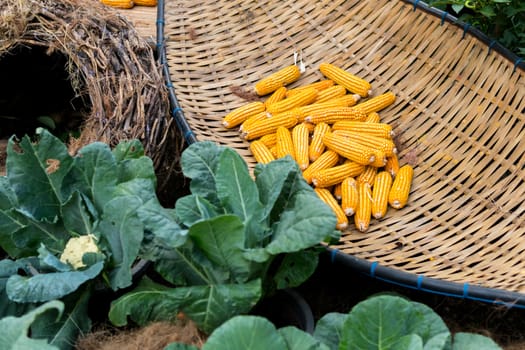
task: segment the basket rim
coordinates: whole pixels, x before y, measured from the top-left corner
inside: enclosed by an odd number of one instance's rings
[[[335,247],[325,247],[326,253],[330,255],[330,262],[334,265],[338,264],[372,278],[395,285],[433,294],[481,302],[486,304],[501,305],[511,308],[525,308],[525,293],[515,292],[497,288],[486,287],[472,284],[455,282],[408,272],[382,265],[376,261],[372,261],[342,252]],[[165,33],[165,0],[158,0],[156,25],[157,31],[156,50],[163,69],[165,81],[168,91],[171,108],[170,112],[188,145],[199,141],[186,120],[183,109],[180,104],[174,87],[172,83],[167,60]],[[491,38],[472,25],[461,20],[447,12],[431,6],[421,0],[400,0],[405,3],[412,4],[414,11],[423,11],[441,19],[441,25],[448,22],[462,29],[463,35],[470,34],[486,46],[489,54],[495,51],[514,65],[514,72],[518,69],[525,71],[525,61],[520,57],[497,41]]]

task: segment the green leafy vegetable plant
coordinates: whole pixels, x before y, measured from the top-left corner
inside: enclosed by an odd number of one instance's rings
[[[32,325],[32,335],[43,335],[61,349],[69,349],[79,333],[89,331],[91,322],[87,314],[87,306],[93,292],[103,289],[117,291],[132,285],[135,266],[139,260],[139,252],[145,232],[155,232],[164,227],[156,219],[171,214],[160,205],[155,193],[156,179],[151,159],[145,156],[141,143],[137,140],[121,143],[111,150],[108,145],[98,142],[84,146],[74,157],[70,155],[65,144],[46,130],[40,129],[35,142],[27,136],[18,141],[11,137],[7,146],[6,175],[0,178],[0,246],[8,257],[0,261],[0,317],[19,316],[48,301],[61,300],[65,309],[58,320],[38,319]],[[173,232],[171,239],[172,245],[177,243],[177,232]],[[178,242],[183,243],[185,238],[181,237]]]
[[[349,313],[328,313],[319,320],[312,335],[291,326],[283,327],[278,329],[268,320],[259,316],[238,315],[232,318],[213,331],[201,350],[217,350],[221,349],[238,350],[264,350],[268,349],[283,350],[410,350],[468,350],[473,349],[502,350],[492,339],[479,334],[462,332],[452,335],[442,319],[430,308],[423,304],[411,301],[399,296],[389,295],[376,295],[355,305]],[[166,347],[165,350],[195,350],[193,346],[174,343]]]
[[[181,163],[184,174],[191,179],[190,188],[191,194],[178,199],[175,205],[175,220],[163,219],[166,230],[146,236],[142,256],[152,261],[161,281],[155,282],[145,277],[138,287],[113,302],[109,315],[111,322],[119,326],[127,324],[128,316],[140,326],[154,320],[171,320],[179,312],[183,312],[198,325],[201,330],[208,333],[233,316],[249,312],[260,299],[278,289],[297,286],[306,280],[315,270],[321,248],[319,243],[326,239],[338,238],[335,228],[336,219],[330,208],[323,203],[304,180],[300,170],[291,158],[283,158],[264,165],[257,165],[252,176],[244,160],[232,149],[205,141],[191,144],[182,154]],[[172,238],[186,235],[188,239],[181,246]]]
[[[492,39],[499,41],[502,45],[519,56],[525,56],[525,3],[521,0],[429,0],[429,5],[442,9],[449,9],[454,13],[463,21],[470,24],[478,29]]]

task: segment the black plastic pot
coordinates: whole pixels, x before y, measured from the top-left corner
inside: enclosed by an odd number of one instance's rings
[[[314,316],[309,304],[305,300],[300,293],[292,289],[278,290],[273,296],[262,299],[254,308],[251,313],[255,315],[263,316],[269,320],[278,328],[289,326],[294,326],[308,333],[312,334],[314,330],[315,324]]]

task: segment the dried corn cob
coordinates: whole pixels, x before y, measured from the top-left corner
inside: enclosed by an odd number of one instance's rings
[[[386,138],[392,138],[394,135],[391,125],[386,123],[368,123],[356,121],[346,120],[344,121],[339,121],[335,122],[332,126],[332,130],[345,130],[357,132],[367,134],[374,136]]]
[[[372,97],[356,105],[356,109],[357,108],[361,109],[364,113],[368,114],[373,112],[377,112],[389,106],[395,102],[396,97],[393,92],[386,92],[386,93]]]
[[[257,95],[261,96],[269,94],[273,92],[279,88],[287,85],[298,80],[301,74],[299,67],[295,65],[290,65],[275,72],[265,77],[256,83],[254,88]]]
[[[301,123],[292,128],[292,139],[295,152],[295,158],[301,170],[305,170],[309,165],[309,132],[308,128],[305,123]]]
[[[360,164],[367,165],[373,163],[376,159],[375,153],[376,153],[374,149],[370,148],[348,138],[336,135],[332,133],[326,133],[323,137],[323,142],[327,148],[335,152],[344,157]]]
[[[312,174],[312,182],[314,186],[319,187],[328,187],[336,184],[342,182],[344,178],[357,176],[364,171],[365,167],[364,165],[360,164],[350,161],[336,166],[324,169],[320,169]]]
[[[276,145],[277,139],[276,133],[271,133],[273,134],[268,134],[261,137],[259,140],[260,141],[265,144],[266,147],[270,148]]]
[[[358,196],[357,183],[355,179],[351,177],[348,177],[341,182],[341,206],[346,215],[349,216],[354,215],[358,205]]]
[[[329,100],[332,99],[338,98],[346,95],[346,88],[340,85],[335,85],[321,91],[319,91],[318,95],[315,101],[317,103],[321,103]]]
[[[130,0],[99,0],[104,4],[115,8],[128,9],[133,8],[135,4],[134,1]]]
[[[265,135],[270,134],[276,132],[278,127],[282,126],[286,128],[291,128],[297,124],[298,120],[298,115],[292,111],[289,113],[285,112],[285,113],[274,115],[266,119],[255,122],[249,127],[243,128],[243,131],[241,135],[244,139],[249,140],[255,139]]]
[[[268,119],[272,115],[264,111],[257,114],[253,115],[249,117],[240,125],[239,130],[241,132],[246,129],[249,129],[254,123],[259,121]]]
[[[356,211],[354,215],[354,219],[355,225],[358,230],[362,232],[366,232],[368,230],[371,218],[372,197],[371,188],[370,184],[366,183],[361,183],[357,182],[358,196],[358,205]]]
[[[316,160],[325,150],[325,146],[323,142],[323,135],[330,131],[330,126],[326,123],[323,122],[316,124],[315,129],[314,127],[312,138],[309,147],[309,158],[312,162]]]
[[[314,102],[316,103],[309,104],[304,106],[298,107],[299,112],[300,111],[303,118],[312,114],[321,113],[327,110],[332,108],[345,107],[350,107],[347,105],[348,101],[336,99],[320,103]]]
[[[255,159],[258,163],[262,163],[265,164],[275,159],[274,155],[273,155],[268,147],[262,142],[258,140],[254,140],[254,141],[250,143],[249,147]]]
[[[305,121],[313,123],[325,122],[326,123],[334,123],[340,121],[362,121],[366,119],[366,114],[358,110],[353,107],[334,107],[323,111],[317,112],[312,113],[304,118]]]
[[[230,112],[224,117],[222,121],[222,125],[227,128],[232,128],[243,123],[247,119],[252,116],[260,113],[265,111],[265,106],[263,102],[256,101],[254,102],[248,103],[237,108]]]
[[[295,160],[295,153],[294,146],[291,134],[288,128],[281,126],[279,126],[276,131],[276,146],[277,158],[281,158],[287,156],[285,155],[290,155]]]
[[[392,177],[389,172],[385,171],[380,171],[375,177],[375,179],[372,190],[372,216],[377,219],[383,218],[386,214],[388,206],[388,202],[389,194],[393,181]]]
[[[396,175],[391,188],[388,201],[391,206],[396,209],[401,209],[407,204],[412,182],[414,172],[412,167],[407,164],[402,166],[401,166],[399,170]]]
[[[346,95],[339,97],[334,98],[327,101],[328,102],[336,103],[340,103],[344,106],[349,107],[354,106],[360,101],[361,97],[357,94],[346,94]]]
[[[371,94],[371,84],[365,80],[341,68],[336,66],[329,63],[325,62],[321,63],[319,68],[322,74],[327,78],[333,80],[337,84],[344,86],[347,90],[353,93],[356,93],[363,97],[366,97]]]
[[[157,6],[157,0],[134,0],[135,5],[144,6]]]
[[[328,189],[324,188],[315,188],[314,190],[322,201],[326,203],[333,211],[337,219],[336,229],[343,230],[348,227],[348,219],[342,209],[339,205],[337,201],[333,196]]]
[[[399,161],[396,153],[386,158],[385,170],[389,172],[392,176],[393,177],[395,177],[400,167]]]
[[[267,105],[266,111],[272,114],[277,114],[285,112],[290,110],[296,107],[307,105],[313,102],[316,98],[318,94],[317,90],[313,88],[309,88],[302,91],[289,97],[275,103]]]
[[[397,149],[393,141],[390,139],[374,136],[369,134],[346,130],[334,130],[333,134],[349,138],[355,141],[367,146],[375,149],[380,150],[387,156],[397,153]]]
[[[365,122],[378,123],[380,122],[380,116],[377,112],[373,112],[368,114],[366,120],[365,118]]]
[[[378,168],[374,166],[370,165],[366,166],[365,166],[363,170],[356,179],[357,182],[364,182],[370,184],[371,186],[374,184],[375,178],[378,172]]]
[[[316,89],[317,91],[321,91],[334,85],[334,82],[331,80],[325,79],[327,80],[322,80],[309,84],[290,89],[286,92],[286,97],[289,97],[305,89],[311,88],[312,87]]]
[[[322,169],[329,168],[335,166],[338,162],[340,157],[335,151],[327,150],[322,154],[303,171],[303,176],[309,185],[312,181],[312,175],[317,171]]]
[[[341,200],[342,194],[341,195],[342,189],[341,182],[336,184],[333,187],[332,193],[335,199],[339,201]]]
[[[273,92],[264,103],[266,107],[274,103],[278,102],[282,100],[286,97],[287,89],[286,87],[282,86]]]

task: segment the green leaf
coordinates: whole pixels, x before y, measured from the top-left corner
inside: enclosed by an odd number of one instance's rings
[[[111,254],[110,261],[108,265],[108,273],[110,285],[113,290],[128,287],[132,282],[131,267],[136,260],[138,255],[144,232],[144,227],[137,214],[137,209],[142,205],[142,201],[137,196],[123,196],[115,198],[104,205],[104,212],[99,226],[99,230],[101,234],[101,241],[107,242]]]
[[[66,203],[61,208],[62,216],[65,228],[70,232],[72,232],[78,235],[86,235],[93,232],[93,225],[94,219],[89,209],[92,205],[89,199],[78,191],[75,191]]]
[[[6,287],[6,291],[9,299],[13,301],[26,303],[31,302],[43,302],[58,299],[75,291],[83,284],[99,275],[103,268],[103,262],[99,262],[91,266],[84,270],[80,270],[61,272],[42,273],[30,277],[17,275],[13,275],[7,280]]]
[[[345,321],[340,345],[339,349],[389,349],[404,336],[418,335],[424,345],[436,335],[449,332],[447,327],[438,315],[431,309],[423,304],[412,302],[401,297],[390,295],[377,295],[359,303],[352,309]],[[413,345],[414,339],[407,338],[403,340]]]
[[[16,195],[20,208],[38,220],[45,219],[52,221],[60,214],[60,205],[64,198],[61,192],[62,184],[65,177],[70,170],[74,160],[69,154],[66,146],[56,137],[44,130],[36,143],[31,142],[28,136],[24,136],[16,147],[13,137],[8,142],[6,163],[7,177],[13,191]]]
[[[302,250],[316,245],[332,232],[336,224],[336,219],[332,210],[317,197],[314,191],[304,191],[296,192],[290,199],[288,206],[282,213],[279,221],[272,228],[274,233],[272,241],[266,247],[267,252],[273,255],[281,253],[294,252]]]
[[[116,326],[124,326],[128,324],[128,317],[140,325],[144,325],[151,321],[161,320],[165,320],[169,321],[175,319],[180,306],[178,300],[169,299],[169,294],[173,289],[164,285],[156,283],[145,277],[139,283],[137,287],[112,302],[108,316],[111,323]]]
[[[247,166],[245,162],[238,153],[228,147],[222,152],[220,156],[216,174],[216,182],[217,194],[222,204],[229,213],[237,214],[244,223],[250,217],[262,209],[259,199],[259,195],[257,187],[250,175]]]
[[[74,345],[78,337],[88,333],[91,329],[92,323],[88,316],[88,309],[91,292],[88,288],[87,290],[82,291],[68,295],[63,300],[65,307],[61,317],[57,318],[48,313],[44,314],[35,321],[31,328],[31,336],[37,338],[46,338],[50,344],[56,346],[62,350],[74,349]]]
[[[410,334],[402,336],[395,341],[388,349],[393,349],[414,350],[423,350],[423,342],[420,336],[416,334]],[[381,349],[383,348],[382,346]]]
[[[181,164],[182,170],[185,176],[191,179],[190,186],[190,190],[192,194],[200,195],[214,205],[219,205],[219,200],[217,197],[215,185],[215,175],[220,155],[226,148],[221,147],[210,141],[200,141],[192,144],[185,149],[181,156]]]
[[[457,14],[459,14],[463,9],[465,7],[464,4],[452,4],[451,6],[453,11]]]
[[[319,252],[312,250],[304,250],[285,255],[274,276],[274,281],[275,279],[277,289],[281,289],[297,287],[306,281],[315,271],[317,267],[319,258]]]
[[[144,154],[144,148],[141,142],[136,139],[131,140],[125,140],[120,142],[112,151],[116,161],[120,162],[124,160],[129,160],[141,158]]]
[[[188,227],[199,221],[209,219],[219,215],[219,209],[214,206],[208,201],[204,198],[198,195],[191,194],[180,198],[176,201],[175,210],[176,216],[182,224]]]
[[[36,349],[43,350],[59,350],[59,348],[50,344],[44,339],[32,339],[27,337],[28,331],[31,325],[37,318],[53,309],[57,310],[60,317],[64,307],[62,302],[58,301],[51,301],[40,306],[20,317],[9,316],[0,319],[0,328],[3,332],[0,332],[0,343],[3,349],[10,350]]]
[[[237,350],[244,350],[248,349],[252,350],[287,349],[286,343],[282,336],[277,331],[273,324],[265,318],[257,316],[236,316],[229,320],[211,334],[202,348],[202,350],[216,350],[220,349]]]
[[[39,253],[38,257],[40,261],[40,266],[45,269],[46,267],[58,272],[62,272],[73,271],[72,267],[68,264],[64,263],[53,254],[46,248],[44,244],[40,244],[42,245],[38,248],[38,253]]]
[[[109,314],[110,321],[117,326],[126,325],[128,316],[139,325],[144,325],[150,322],[160,320],[171,320],[175,318],[178,311],[182,311],[197,324],[200,329],[208,333],[230,318],[238,314],[248,312],[261,297],[261,283],[257,280],[245,284],[201,285],[187,287],[169,288],[144,279],[137,288],[119,298],[112,303]]]
[[[187,231],[182,229],[175,220],[171,212],[160,205],[157,199],[152,199],[137,209],[138,215],[146,230],[153,233],[156,237],[172,248],[178,247],[185,243],[187,239]]]
[[[28,263],[38,264],[38,260],[35,256],[31,258],[26,258],[15,260],[6,259],[0,260],[0,318],[7,316],[19,316],[37,307],[33,304],[29,303],[17,303],[9,300],[5,288],[8,278],[12,275],[17,274],[19,268],[23,270]]]
[[[287,326],[277,330],[279,334],[283,337],[287,345],[286,349],[293,350],[329,350],[329,347],[327,345],[323,344],[317,340],[311,335],[295,327]]]
[[[459,332],[454,335],[454,339],[452,350],[479,350],[481,349],[486,350],[503,350],[500,346],[491,339],[485,336],[479,334]]]
[[[78,191],[86,195],[94,204],[98,212],[102,212],[103,206],[113,198],[118,178],[117,164],[113,155],[108,145],[101,142],[94,142],[83,147],[78,151],[78,155],[74,159],[74,166],[70,174],[64,183],[64,193],[69,194]]]
[[[148,157],[144,156],[137,159],[126,159],[118,162],[118,182],[121,183],[127,182],[132,180],[141,179],[146,180],[151,183],[153,188],[155,189],[157,180],[153,163],[153,160]]]
[[[337,350],[342,336],[344,324],[348,314],[339,313],[335,312],[331,312],[324,315],[318,320],[313,334],[314,338],[318,340],[327,346],[331,350]]]
[[[196,223],[189,229],[189,235],[195,244],[212,263],[221,267],[230,272],[230,281],[238,283],[244,282],[248,279],[250,272],[250,262],[245,259],[243,255],[244,237],[244,226],[239,217],[234,215],[224,215]]]

